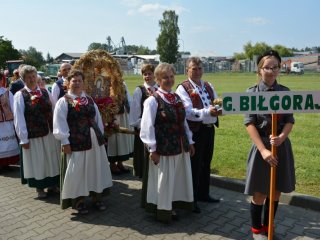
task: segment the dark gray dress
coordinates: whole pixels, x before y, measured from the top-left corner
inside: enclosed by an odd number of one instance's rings
[[[255,144],[253,144],[249,153],[247,163],[247,173],[245,190],[245,194],[251,195],[255,192],[259,192],[267,195],[269,194],[270,180],[270,165],[265,161],[263,159]],[[290,140],[287,138],[277,149],[278,165],[276,169],[276,190],[286,193],[291,192],[295,190],[295,176],[294,159]],[[247,127],[248,124],[254,124],[258,131],[261,138],[267,149],[271,150],[271,147],[269,139],[269,135],[271,134],[272,124],[272,119],[271,114],[247,114],[244,119],[244,123]],[[289,91],[288,88],[275,82],[271,87],[267,86],[262,80],[260,83],[248,89],[247,92],[276,91]],[[293,114],[277,114],[277,134],[279,135],[286,123],[290,123],[294,124]]]

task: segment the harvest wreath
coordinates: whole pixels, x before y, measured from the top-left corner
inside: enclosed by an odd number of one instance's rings
[[[113,58],[110,54],[103,50],[92,50],[81,56],[80,59],[76,61],[73,67],[75,69],[81,70],[84,75],[84,88],[87,94],[93,98],[99,109],[105,127],[105,131],[107,135],[117,132],[119,127],[115,122],[115,116],[119,110],[119,104],[122,103],[125,97],[125,91],[123,85],[122,71],[117,60]]]

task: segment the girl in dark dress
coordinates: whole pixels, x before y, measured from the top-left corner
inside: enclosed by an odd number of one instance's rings
[[[277,166],[274,211],[274,215],[276,212],[281,192],[289,193],[295,190],[295,176],[294,161],[291,143],[288,136],[293,127],[294,119],[292,114],[277,114],[277,136],[271,137],[272,120],[270,114],[249,114],[245,116],[244,122],[249,135],[253,142],[248,158],[247,165],[247,176],[246,181],[245,194],[252,195],[251,210],[252,229],[253,234],[260,234],[264,235],[268,232],[269,210],[269,198],[270,172],[270,166]],[[257,62],[258,68],[258,75],[260,79],[258,84],[248,89],[247,92],[280,91],[290,91],[287,87],[279,84],[276,79],[280,71],[281,59],[279,55],[276,51],[270,50],[259,57]],[[277,156],[272,156],[271,145],[277,146]],[[262,213],[264,207],[264,218],[262,224]]]

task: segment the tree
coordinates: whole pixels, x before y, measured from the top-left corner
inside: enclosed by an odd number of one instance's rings
[[[288,57],[293,56],[293,51],[288,48],[284,47],[286,46],[278,45],[274,45],[273,48],[275,50],[279,53],[280,56],[284,57]]]
[[[37,68],[40,68],[45,62],[44,58],[42,54],[42,52],[38,51],[34,47],[30,46],[28,50],[20,50],[20,52],[24,61],[25,64],[31,65]]]
[[[50,54],[48,51],[46,58],[46,63],[53,63],[54,59]]]
[[[238,60],[243,59],[249,59],[253,60],[253,57],[256,56],[262,55],[265,51],[272,49],[273,49],[279,52],[279,55],[282,57],[293,56],[293,50],[284,46],[280,45],[274,45],[273,47],[269,45],[264,42],[258,42],[254,45],[253,46],[251,42],[249,42],[245,44],[243,48],[244,49],[244,53],[236,53],[234,54],[234,58]]]
[[[246,59],[246,57],[245,53],[234,53],[234,59],[239,60]]]
[[[127,54],[133,54],[144,55],[153,54],[150,52],[152,52],[149,48],[141,45],[140,46],[134,45],[128,45],[126,46],[127,52]]]
[[[100,49],[108,51],[108,45],[106,44],[98,43],[94,42],[90,44],[88,48],[88,51]]]
[[[165,11],[163,14],[163,19],[159,21],[160,31],[160,33],[157,39],[157,51],[160,55],[160,60],[163,62],[171,63],[175,63],[177,62],[178,54],[178,50],[179,46],[178,41],[178,36],[180,32],[178,25],[178,17],[173,10],[168,10],[170,11]]]
[[[17,60],[21,58],[21,56],[18,50],[13,47],[12,42],[6,39],[5,40],[3,36],[0,36],[0,69],[6,67],[6,61],[11,60]]]
[[[253,56],[258,56],[262,54],[266,51],[272,49],[271,46],[268,45],[264,42],[258,42],[253,46],[251,42],[249,42],[243,46],[245,54],[248,59],[253,59]]]

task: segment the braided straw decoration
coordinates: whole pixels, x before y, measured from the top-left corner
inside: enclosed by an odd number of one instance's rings
[[[76,61],[73,67],[75,69],[81,70],[83,72],[85,77],[84,82],[84,88],[87,94],[91,96],[94,99],[111,98],[113,103],[104,105],[103,107],[100,106],[99,108],[104,124],[107,125],[113,121],[114,115],[118,113],[119,109],[118,108],[119,103],[123,102],[125,96],[125,92],[123,87],[123,83],[122,72],[119,64],[117,60],[112,57],[109,53],[104,50],[92,50],[81,56],[79,60]],[[96,83],[97,79],[103,79],[103,90],[99,92],[99,95],[97,95],[97,87]]]

